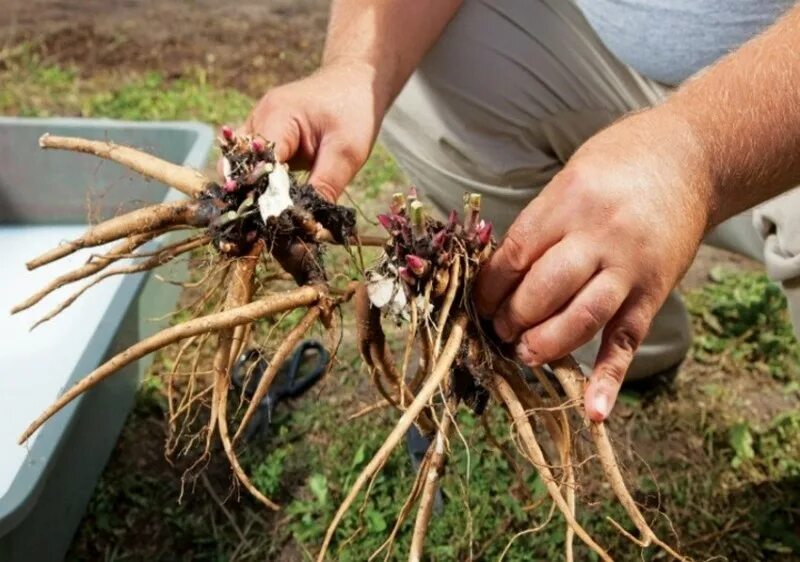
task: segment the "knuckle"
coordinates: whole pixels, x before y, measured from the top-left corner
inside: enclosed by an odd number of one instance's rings
[[[265,107],[274,108],[284,105],[289,101],[290,97],[287,97],[284,92],[287,85],[282,85],[268,90],[262,97],[259,103]]]
[[[621,385],[625,377],[627,370],[627,366],[609,365],[605,365],[599,375],[604,378],[609,379],[617,386]]]
[[[592,304],[581,304],[577,306],[573,319],[577,331],[585,335],[592,335],[598,331],[603,325],[607,319],[602,308]]]
[[[338,198],[339,191],[334,183],[325,175],[316,177],[313,181],[313,186],[317,192],[329,201],[333,202],[337,200]]]
[[[524,306],[520,307],[517,303],[513,303],[499,311],[498,316],[503,316],[504,320],[514,333],[516,333],[530,327],[530,321],[527,316]]]
[[[268,115],[273,114],[277,109],[281,107],[281,102],[277,99],[279,95],[273,91],[267,93],[260,99],[254,112],[255,113],[254,117],[257,119],[263,119]]]
[[[584,180],[586,175],[583,171],[582,166],[574,162],[572,164],[567,166],[556,175],[556,179],[560,188],[564,190],[572,190],[587,184]]]
[[[316,191],[325,199],[331,202],[335,202],[338,198],[339,191],[335,187],[330,184],[326,183],[320,183],[315,186]]]
[[[353,143],[343,141],[338,143],[338,151],[342,160],[353,170],[358,170],[366,159],[364,151],[354,146]]]
[[[528,269],[530,265],[528,261],[524,243],[520,239],[520,232],[512,227],[503,242],[505,261],[508,269],[515,274],[522,274]]]
[[[644,335],[640,330],[627,323],[623,323],[612,330],[609,339],[609,343],[617,350],[627,356],[632,357],[642,340]]]

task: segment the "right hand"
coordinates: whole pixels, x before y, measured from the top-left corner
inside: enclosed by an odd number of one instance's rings
[[[356,63],[338,63],[326,66],[306,78],[277,87],[267,92],[254,107],[244,125],[243,132],[260,136],[276,143],[276,158],[282,162],[288,162],[295,169],[311,169],[309,181],[324,198],[335,201],[368,158],[387,105],[376,92],[374,69],[366,64]]]

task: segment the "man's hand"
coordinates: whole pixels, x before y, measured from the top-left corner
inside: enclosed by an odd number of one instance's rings
[[[461,0],[333,0],[321,69],[309,77],[271,90],[262,97],[247,119],[244,132],[259,135],[276,142],[277,159],[292,164],[294,169],[311,168],[310,182],[325,197],[332,201],[336,200],[368,157],[385,112],[425,53],[435,41],[459,7]]]
[[[794,54],[800,35],[800,8],[797,4],[771,28],[688,81],[660,106],[624,119],[593,137],[579,149],[565,168],[521,214],[489,264],[481,271],[475,296],[480,313],[493,317],[496,331],[505,341],[518,341],[518,354],[527,364],[541,364],[574,350],[603,329],[602,345],[585,396],[585,410],[594,421],[608,417],[626,371],[656,312],[690,263],[705,230],[800,183],[800,63]]]
[[[259,135],[276,143],[276,155],[279,161],[290,163],[294,169],[311,169],[309,181],[327,199],[335,201],[369,156],[385,109],[374,89],[374,72],[370,66],[354,63],[345,65],[328,65],[309,77],[270,90],[258,102],[245,122],[244,132]]]
[[[568,164],[520,214],[491,260],[481,269],[475,293],[479,314],[492,319],[497,335],[506,342],[516,342],[519,359],[533,367],[567,355],[603,330],[602,343],[584,399],[588,416],[597,422],[608,417],[634,352],[645,337],[654,316],[693,259],[709,221],[710,183],[702,151],[683,122],[662,108],[634,115],[603,131],[585,143]]]

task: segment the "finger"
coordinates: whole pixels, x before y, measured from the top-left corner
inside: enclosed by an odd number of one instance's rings
[[[645,337],[657,307],[650,306],[647,300],[642,298],[629,298],[616,315],[605,328],[601,345],[584,397],[586,413],[591,420],[598,422],[605,420],[609,415],[614,405],[621,386],[636,350]]]
[[[278,110],[271,110],[267,104],[258,108],[247,120],[239,132],[251,135],[259,135],[266,140],[275,143],[275,157],[280,162],[287,162],[293,159],[300,149],[301,137],[301,128],[298,122],[291,114]]]
[[[563,234],[563,228],[558,221],[551,227],[548,223],[548,206],[544,191],[538,198],[533,200],[520,214],[509,229],[504,239],[489,261],[481,267],[476,283],[475,302],[478,313],[485,318],[491,317],[500,305],[524,277],[531,264],[541,256],[553,245],[558,242]]]
[[[566,307],[546,321],[522,334],[516,348],[517,354],[522,362],[530,366],[538,366],[564,356],[591,340],[618,311],[629,293],[631,287],[619,276],[604,270],[594,277],[583,287]]]
[[[335,202],[363,164],[366,159],[366,155],[355,149],[348,143],[335,136],[329,136],[323,138],[309,178],[309,181],[321,195],[330,201]]]
[[[561,308],[585,285],[597,270],[598,260],[580,237],[573,236],[562,240],[550,248],[537,260],[533,263],[521,282],[510,296],[500,306],[494,317],[494,326],[496,334],[504,341],[514,341],[523,331],[544,321]]]

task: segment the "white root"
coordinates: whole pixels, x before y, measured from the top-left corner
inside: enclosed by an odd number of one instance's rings
[[[499,375],[494,374],[492,381],[495,390],[507,407],[515,425],[518,430],[530,461],[537,470],[551,497],[568,523],[574,530],[577,536],[605,562],[613,562],[613,560],[605,550],[598,545],[574,517],[568,504],[562,495],[560,490],[546,461],[543,453],[537,442],[526,413],[509,384]]]
[[[344,515],[363,487],[383,465],[391,452],[396,446],[435,393],[450,370],[463,339],[468,318],[462,314],[452,323],[451,331],[437,364],[421,389],[408,408],[403,414],[397,424],[378,451],[359,475],[334,517],[327,530],[324,540],[317,558],[318,562],[323,562],[334,533]]]

